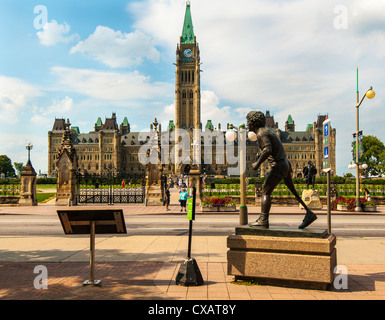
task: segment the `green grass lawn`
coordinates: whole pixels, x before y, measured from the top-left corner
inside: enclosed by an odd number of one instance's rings
[[[44,203],[52,199],[56,196],[56,193],[38,193],[36,194],[37,200],[37,202],[40,203]]]
[[[57,187],[57,185],[55,184],[38,184],[37,187],[37,189],[56,189]]]

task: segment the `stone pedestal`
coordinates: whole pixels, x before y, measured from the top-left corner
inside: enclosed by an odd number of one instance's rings
[[[307,190],[303,190],[302,197],[302,199],[307,206],[310,210],[318,210],[322,209],[323,206],[321,202],[318,190],[309,189]],[[303,209],[303,207],[300,203],[299,207]]]
[[[71,180],[62,184],[58,185],[57,191],[56,200],[55,204],[58,206],[65,206],[76,205],[76,181],[75,179],[71,179]]]
[[[236,227],[236,234],[227,237],[227,245],[230,250],[227,252],[228,268],[228,274],[235,276],[236,280],[245,279],[253,279],[262,284],[266,284],[325,290],[334,280],[334,269],[337,264],[335,244],[336,244],[336,237],[325,230],[321,229],[268,228],[259,228],[246,226]]]
[[[146,170],[146,195],[145,206],[163,206],[163,198],[164,190],[161,189],[164,188],[162,181],[162,171],[160,166],[157,164],[148,163]]]
[[[193,168],[189,173],[189,186],[197,188],[196,189],[196,207],[200,206],[201,204],[202,192],[202,188],[200,176],[201,176],[200,170],[196,169]]]
[[[162,194],[161,185],[159,184],[153,184],[155,185],[147,186],[146,191],[146,205],[149,206],[162,206],[163,204]]]
[[[21,206],[36,206],[37,204],[36,191],[36,173],[33,167],[32,166],[31,162],[28,162],[21,173],[21,184],[20,197],[18,205]]]

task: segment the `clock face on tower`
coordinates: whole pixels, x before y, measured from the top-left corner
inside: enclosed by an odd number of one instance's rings
[[[185,49],[183,52],[184,56],[188,58],[192,56],[192,50],[190,49]]]

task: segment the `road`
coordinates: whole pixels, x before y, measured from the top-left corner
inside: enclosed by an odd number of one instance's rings
[[[11,235],[18,235],[22,236],[35,235],[48,235],[52,236],[65,234],[64,233],[57,215],[27,215],[20,214],[16,215],[0,215],[0,234],[4,236]],[[188,234],[189,222],[186,218],[185,214],[177,215],[131,215],[125,215],[125,219],[128,235],[184,235]],[[385,215],[358,215],[352,216],[337,215],[332,217],[332,231],[336,236],[345,237],[385,237]],[[199,235],[229,235],[234,233],[234,228],[239,225],[239,219],[237,214],[231,215],[227,214],[223,215],[197,215],[196,219],[193,223],[193,233]],[[283,215],[275,214],[270,216],[270,226],[292,227],[296,228],[302,221],[304,215]],[[311,228],[327,228],[326,215],[319,215],[317,220],[311,225]],[[252,222],[257,218],[257,215],[249,215],[249,221]]]

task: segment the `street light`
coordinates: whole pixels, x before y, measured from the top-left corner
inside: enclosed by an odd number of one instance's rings
[[[28,144],[25,146],[28,151],[28,159],[27,164],[30,163],[30,151],[31,151],[33,147],[32,143],[31,145],[29,141]]]
[[[240,225],[244,225],[248,224],[248,216],[246,202],[246,127],[244,123],[241,123],[238,128],[229,123],[228,130],[226,133],[226,140],[233,142],[237,137],[237,132],[233,130],[236,129],[239,134],[238,153],[239,157],[240,179],[240,189],[241,193],[240,200],[240,216],[239,214]],[[256,139],[256,134],[253,132],[249,132],[248,136],[250,140],[255,141]]]
[[[371,85],[369,88],[362,97],[363,98],[359,99],[358,80],[358,67],[357,70],[357,80],[356,103],[356,147],[355,167],[356,171],[356,204],[355,211],[361,213],[362,209],[360,205],[360,185],[359,174],[360,166],[362,169],[364,164],[360,164],[359,161],[359,108],[363,101],[366,96],[369,99],[373,99],[375,96],[375,91],[374,93],[373,88]],[[366,165],[365,163],[366,167],[367,169],[367,163]]]

